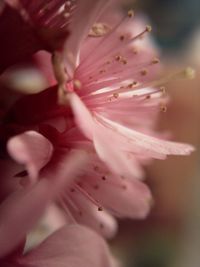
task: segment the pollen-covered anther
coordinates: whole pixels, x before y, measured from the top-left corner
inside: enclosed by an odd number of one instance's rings
[[[69,102],[68,98],[68,94],[66,89],[63,84],[61,85],[59,85],[58,90],[58,104],[61,105],[65,105]]]
[[[127,87],[130,89],[133,87],[133,83],[130,83],[130,85],[129,83]]]
[[[183,72],[184,77],[188,79],[192,79],[195,77],[195,73],[196,74],[194,69],[190,67],[187,67]]]
[[[63,17],[65,18],[69,18],[70,17],[70,13],[69,12],[65,12],[64,14],[63,12]]]
[[[81,80],[75,79],[73,82],[75,89],[81,89],[82,85],[80,81]]]
[[[99,37],[103,36],[108,33],[111,29],[107,24],[101,23],[95,23],[90,30],[88,36],[91,37]]]
[[[157,64],[161,61],[157,58],[153,58],[152,62],[150,63],[155,64]]]
[[[166,88],[163,86],[161,86],[160,89],[163,95],[167,94],[166,93]]]
[[[120,61],[125,65],[128,63],[127,59],[124,58]]]
[[[119,93],[113,93],[113,97],[117,99],[119,97]]]
[[[127,13],[129,18],[132,18],[134,15],[134,10],[130,9],[132,10],[127,11],[129,12]]]
[[[164,113],[167,111],[167,106],[164,104],[160,104],[160,111]]]
[[[152,27],[150,25],[146,25],[146,30],[147,32],[151,32],[152,31]]]
[[[121,61],[122,57],[123,56],[117,55],[115,57],[116,62],[117,61]]]
[[[151,97],[151,95],[147,95],[146,98],[146,99],[150,99]]]
[[[148,71],[146,69],[142,69],[144,70],[141,70],[140,74],[143,76],[147,75]]]

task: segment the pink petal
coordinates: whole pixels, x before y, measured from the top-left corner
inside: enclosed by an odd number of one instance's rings
[[[194,147],[188,144],[172,142],[173,141],[167,141],[156,138],[152,136],[149,136],[129,128],[107,119],[100,116],[98,117],[100,117],[114,129],[114,131],[121,135],[125,137],[130,144],[135,144],[135,145],[148,150],[159,154],[170,155],[188,155],[192,152],[194,151]]]
[[[84,183],[83,187],[87,190],[89,194],[97,200],[104,207],[118,217],[132,218],[137,219],[145,218],[148,214],[150,210],[151,206],[152,198],[150,191],[147,186],[143,183],[135,179],[131,180],[127,179],[122,179],[118,176],[110,175],[106,175],[105,181],[99,178],[96,183],[98,187],[94,187],[90,186],[90,185],[94,179],[90,178],[90,181]]]
[[[0,257],[2,257],[9,253],[19,244],[26,234],[34,225],[38,220],[43,213],[45,209],[51,201],[55,200],[58,196],[69,183],[76,177],[80,170],[81,164],[85,164],[86,156],[83,152],[77,151],[72,151],[68,156],[64,155],[59,161],[59,163],[51,166],[46,170],[44,170],[41,174],[44,178],[34,185],[28,188],[20,190],[16,192],[11,195],[1,204],[0,209]]]
[[[105,211],[99,211],[97,206],[95,205],[89,200],[81,193],[76,190],[71,194],[70,199],[72,200],[68,203],[69,209],[72,215],[78,223],[88,226],[93,229],[106,238],[110,239],[111,238],[116,234],[118,226],[116,221],[110,214]],[[73,201],[73,205],[70,206],[70,205]],[[95,195],[94,198],[95,200]]]
[[[68,69],[71,67],[70,74],[71,76],[73,72],[78,63],[78,59],[80,47],[82,42],[86,37],[89,31],[93,24],[98,18],[108,2],[107,0],[95,0],[97,1],[90,0],[86,0],[84,1],[79,1],[77,7],[77,9],[73,17],[69,27],[70,34],[65,46],[65,50],[64,51],[68,61],[67,63],[69,64]],[[81,19],[81,18],[84,18],[84,24]]]
[[[113,258],[108,249],[107,245],[103,239],[94,232],[85,227],[75,225],[66,226],[57,231],[49,237],[40,245],[35,249],[17,261],[21,264],[29,266],[42,267],[64,267],[68,266],[73,267],[78,267],[82,266],[89,267],[111,267],[118,266],[114,263]]]
[[[7,147],[8,150],[10,154],[13,158],[15,160],[19,163],[21,164],[25,164],[30,177],[34,182],[37,177],[39,172],[46,164],[47,164],[51,157],[53,152],[53,147],[49,140],[42,135],[34,131],[28,131],[24,133],[11,138],[8,142]]]
[[[75,120],[77,125],[80,129],[85,135],[88,139],[93,139],[93,129],[94,125],[93,118],[90,112],[76,93],[70,93],[69,96],[69,100],[73,111],[75,116]]]

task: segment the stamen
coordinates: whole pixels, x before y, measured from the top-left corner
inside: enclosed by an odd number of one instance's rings
[[[75,186],[79,192],[80,192],[89,200],[96,206],[98,207],[98,211],[102,211],[104,209],[99,205],[98,201],[97,201],[87,192],[82,188],[76,184]]]
[[[146,25],[146,30],[147,32],[151,32],[152,31],[152,27],[150,25]]]
[[[80,81],[81,80],[75,79],[73,82],[75,89],[81,89],[82,85]]]
[[[145,69],[144,69],[140,72],[142,76],[143,76],[147,75],[148,71]]]
[[[160,104],[160,110],[165,113],[167,110],[167,106],[164,104]]]
[[[154,58],[152,61],[152,64],[158,64],[160,62],[158,58]]]
[[[88,36],[91,37],[100,37],[105,35],[111,30],[111,26],[110,28],[107,24],[101,23],[95,23],[90,30]]]
[[[128,17],[131,18],[134,16],[134,11],[133,10],[129,10],[128,13]]]

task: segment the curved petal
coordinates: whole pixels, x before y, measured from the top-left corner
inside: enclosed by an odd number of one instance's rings
[[[28,131],[24,133],[11,138],[8,142],[7,147],[8,151],[12,158],[18,162],[18,163],[25,164],[30,177],[34,182],[38,176],[38,174],[41,169],[48,163],[52,155],[53,151],[53,147],[49,140],[42,135],[34,131]]]
[[[67,267],[65,266],[76,267],[84,266],[91,267],[112,267],[117,266],[114,262],[114,260],[104,240],[94,232],[85,227],[76,225],[69,225],[71,226],[66,226],[57,231],[49,237],[40,245],[35,249],[20,259],[18,259],[18,263],[22,264],[23,266],[48,267]]]
[[[89,181],[87,177],[87,181],[83,185],[86,191],[100,203],[102,204],[102,206],[109,210],[118,217],[121,217],[137,219],[145,218],[148,214],[151,208],[152,198],[151,193],[147,186],[142,182],[135,179],[131,180],[127,179],[122,179],[118,176],[111,175],[107,175],[104,179],[98,179],[96,186],[97,187],[91,186],[92,180],[92,176]]]
[[[44,178],[29,188],[23,189],[16,192],[11,195],[1,204],[0,209],[0,257],[2,257],[9,253],[19,244],[26,234],[34,225],[42,215],[45,209],[51,201],[55,200],[67,185],[72,182],[72,180],[76,178],[83,163],[85,165],[86,155],[79,151],[73,151],[66,156],[65,154],[57,165],[51,166],[46,170],[44,170],[41,174]]]
[[[82,193],[75,190],[70,196],[71,201],[68,203],[69,209],[72,215],[78,223],[88,226],[93,229],[106,238],[110,239],[111,238],[116,234],[118,226],[116,221],[115,218],[110,215],[110,214],[103,210],[103,211],[98,210],[98,207],[85,197]]]
[[[88,139],[93,139],[93,129],[94,125],[93,118],[90,112],[82,101],[76,93],[69,93],[69,98],[71,106],[75,116],[75,120],[77,125],[79,128]]]
[[[110,1],[106,0],[95,0],[97,1],[90,0],[86,0],[84,1],[78,1],[77,8],[69,27],[70,34],[65,46],[64,52],[68,61],[67,64],[68,64],[68,68],[67,69],[70,75],[72,75],[74,70],[78,63],[78,58],[79,54],[80,46],[82,42],[86,37],[89,32],[89,31],[93,24],[98,18],[108,2]],[[84,23],[83,23],[81,18],[84,18]]]

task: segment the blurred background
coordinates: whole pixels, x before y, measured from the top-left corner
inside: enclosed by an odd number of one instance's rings
[[[165,161],[155,161],[147,170],[147,181],[152,191],[154,198],[154,204],[151,213],[147,219],[143,221],[121,221],[119,234],[112,244],[115,250],[124,260],[124,266],[129,267],[200,267],[200,164],[199,166],[200,154],[199,147],[200,143],[200,0],[141,0],[139,1],[124,1],[124,9],[133,8],[152,25],[153,31],[152,30],[153,41],[160,52],[161,61],[164,66],[164,73],[175,72],[189,65],[196,70],[196,77],[192,80],[175,80],[168,83],[166,88],[171,100],[166,113],[161,114],[157,128],[161,130],[170,130],[174,140],[193,144],[196,148],[196,152],[188,157],[171,157]]]

